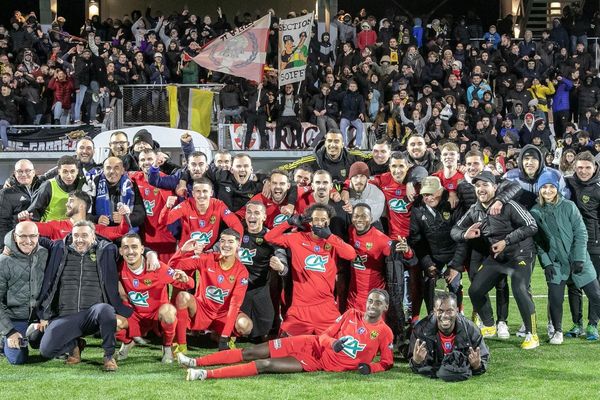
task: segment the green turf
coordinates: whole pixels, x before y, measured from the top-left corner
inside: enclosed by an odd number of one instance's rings
[[[184,382],[185,371],[176,366],[161,365],[159,346],[136,347],[131,351],[129,359],[120,363],[118,372],[110,374],[101,372],[101,353],[98,340],[88,340],[89,345],[83,354],[84,361],[81,365],[68,367],[57,361],[42,362],[36,352],[33,353],[33,363],[25,366],[13,367],[4,360],[0,362],[0,399],[178,399],[278,399],[282,398],[303,399],[381,399],[388,398],[435,399],[439,398],[484,399],[600,399],[600,342],[590,343],[582,339],[565,339],[564,345],[556,347],[544,343],[532,352],[519,349],[520,339],[513,336],[509,341],[488,340],[492,356],[488,373],[465,382],[450,384],[427,379],[412,374],[405,363],[397,362],[392,371],[365,377],[352,373],[320,373],[284,375],[268,375],[244,379],[196,382]],[[541,341],[546,341],[546,298],[535,298],[539,319],[538,326]],[[534,295],[546,295],[546,286],[540,269],[536,268],[532,286]],[[513,334],[521,323],[514,299],[511,299],[509,325]],[[570,317],[565,300],[564,329],[570,328]],[[214,350],[191,348],[190,355],[205,354]],[[470,301],[466,301],[466,313],[470,316]]]

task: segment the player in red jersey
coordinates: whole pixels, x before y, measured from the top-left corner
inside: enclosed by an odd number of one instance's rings
[[[182,223],[182,231],[180,243],[185,243],[190,239],[194,239],[200,243],[204,244],[206,248],[211,248],[216,242],[219,232],[220,222],[224,221],[227,226],[233,229],[241,236],[243,233],[243,227],[237,216],[220,200],[213,198],[213,184],[206,178],[201,178],[193,184],[192,197],[174,207],[177,198],[171,195],[167,200],[165,208],[161,211],[159,223],[164,224],[170,224],[178,220]]]
[[[288,335],[320,334],[328,328],[340,314],[334,298],[333,291],[336,278],[338,257],[347,260],[352,260],[357,256],[353,248],[339,237],[332,234],[329,225],[333,211],[329,205],[314,204],[305,211],[304,218],[311,227],[311,232],[303,232],[283,233],[293,227],[302,227],[304,222],[300,216],[296,215],[274,228],[265,235],[265,240],[278,246],[290,249],[292,260],[292,279],[293,283],[292,302],[281,325],[281,331]]]
[[[46,237],[52,240],[61,240],[71,233],[73,226],[77,221],[86,220],[87,212],[90,208],[91,202],[91,198],[87,193],[80,191],[70,192],[66,205],[66,216],[68,219],[43,222],[35,222],[40,236]],[[100,224],[95,224],[97,234],[109,240],[115,240],[121,237],[129,231],[130,227],[127,222],[127,218],[122,218],[118,226],[107,226]],[[122,215],[128,215],[130,211],[129,207],[124,204],[116,211]]]
[[[444,168],[431,175],[439,178],[444,189],[448,191],[448,200],[452,209],[456,208],[459,201],[457,193],[458,184],[465,179],[464,174],[458,170],[459,150],[458,146],[454,143],[450,142],[441,146],[441,160]]]
[[[385,289],[386,283],[384,272],[386,257],[392,253],[392,240],[386,235],[371,225],[372,221],[371,207],[364,203],[359,203],[354,206],[352,213],[352,224],[349,235],[349,243],[354,246],[357,256],[352,263],[349,292],[348,293],[348,308],[354,308],[364,312],[368,295],[372,289]],[[413,258],[413,253],[409,248],[406,252],[402,251],[402,242],[398,241],[394,250],[401,253],[406,260]]]
[[[386,291],[374,288],[369,294],[366,304],[366,312],[350,309],[341,316],[321,335],[307,335],[277,339],[248,348],[225,351],[194,359],[178,354],[178,360],[181,365],[191,367],[238,363],[244,361],[252,361],[249,363],[209,370],[188,368],[186,380],[201,380],[252,376],[265,373],[287,373],[321,371],[337,372],[357,370],[362,375],[389,370],[393,365],[392,343],[393,339],[392,331],[385,323],[382,317],[389,307],[389,297]],[[379,353],[381,359],[374,363],[374,358]]]
[[[171,266],[187,271],[199,270],[200,278],[194,296],[187,292],[180,292],[176,297],[177,317],[178,321],[176,330],[176,334],[178,346],[175,352],[187,352],[186,332],[188,328],[195,331],[206,330],[211,330],[220,335],[219,344],[219,350],[230,348],[230,337],[235,333],[241,336],[248,335],[252,329],[252,322],[250,318],[239,311],[244,299],[248,284],[249,273],[237,257],[241,241],[241,235],[230,227],[221,233],[219,244],[220,248],[219,252],[207,254],[199,254],[205,246],[197,240],[191,239],[185,243],[170,261]]]
[[[295,187],[290,191],[290,186],[289,177],[285,171],[276,169],[272,171],[263,189],[263,193],[266,188],[269,193],[269,197],[265,197],[261,192],[251,198],[251,201],[258,201],[265,205],[266,211],[266,220],[264,224],[268,229],[272,229],[274,226],[278,225],[288,219],[294,212],[297,195],[297,190]],[[242,207],[236,213],[241,219],[245,219],[246,208]]]
[[[173,194],[171,191],[160,189],[149,184],[148,179],[148,174],[151,167],[157,165],[157,157],[156,152],[152,149],[143,149],[139,155],[139,165],[142,171],[130,172],[130,180],[136,183],[142,198],[146,214],[145,222],[142,230],[143,236],[143,241],[145,245],[158,253],[161,262],[167,263],[175,252],[176,248],[176,241],[166,224],[160,224],[159,219],[160,213],[165,207],[168,197]]]
[[[124,303],[131,305],[134,310],[133,314],[127,319],[117,315],[118,326],[117,339],[121,341],[122,345],[118,355],[119,360],[126,359],[130,350],[135,344],[132,338],[144,336],[151,330],[163,336],[163,352],[162,363],[173,363],[172,343],[175,334],[176,318],[176,308],[168,302],[167,284],[172,284],[183,289],[193,288],[193,281],[182,271],[173,269],[162,263],[159,268],[150,272],[146,268],[143,257],[144,246],[140,237],[133,232],[123,237],[119,251],[124,260],[120,272],[120,283],[119,287]]]

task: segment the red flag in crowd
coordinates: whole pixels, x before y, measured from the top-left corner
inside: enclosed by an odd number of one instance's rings
[[[269,30],[270,17],[267,13],[267,15],[252,23],[239,28],[231,32],[226,33],[220,36],[205,46],[193,60],[201,66],[210,70],[216,71],[260,82],[262,79],[263,69],[266,59],[267,42]]]

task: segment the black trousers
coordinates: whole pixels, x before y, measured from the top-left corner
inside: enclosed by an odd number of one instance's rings
[[[507,280],[507,276],[503,274],[497,282],[495,287],[496,289],[496,314],[498,323],[501,321],[506,322],[508,318],[510,292]],[[469,278],[472,283],[478,270],[481,262],[474,259],[475,255],[472,253],[469,271]],[[488,296],[488,302],[489,300],[489,295],[485,295]]]
[[[582,297],[583,293],[582,289],[576,287],[571,280],[567,280],[569,306],[572,318],[574,324],[579,325],[583,325],[583,304]],[[591,259],[597,274],[598,279],[600,282],[600,255],[594,254],[595,255],[590,254]],[[590,302],[588,310],[588,318],[591,322],[593,320],[597,322],[600,316],[599,314],[593,314],[597,311],[592,308]]]
[[[105,357],[112,357],[115,351],[116,314],[114,309],[111,305],[103,303],[99,303],[86,310],[66,316],[57,318],[51,321],[45,331],[40,344],[40,354],[46,358],[53,358],[71,352],[77,343],[77,339],[83,336],[92,335],[100,330]]]
[[[300,148],[302,144],[302,126],[298,117],[294,116],[280,116],[277,122],[275,140],[275,149],[280,149],[283,138],[283,133],[286,126],[290,127],[292,131],[292,143],[287,144],[291,147]]]
[[[535,328],[535,306],[529,292],[532,271],[534,260],[534,256],[532,255],[524,259],[512,260],[501,263],[490,256],[484,259],[479,269],[476,273],[469,289],[469,295],[473,304],[473,308],[479,315],[481,319],[486,326],[490,326],[494,325],[493,315],[488,293],[505,274],[511,277],[511,287],[514,296],[527,332],[536,333]]]
[[[269,139],[266,130],[266,116],[264,113],[260,113],[248,111],[246,111],[245,117],[247,126],[246,133],[244,141],[244,149],[248,149],[250,145],[252,134],[255,125],[260,135],[260,149],[269,149]]]
[[[563,281],[559,284],[548,284],[549,308],[551,320],[556,331],[562,331],[562,319],[563,311],[564,291],[567,281]],[[596,326],[598,322],[597,316],[600,309],[600,283],[596,280],[595,280],[582,287],[582,289],[586,294],[589,300],[590,312],[590,319],[589,323]],[[596,319],[592,321],[592,313]]]

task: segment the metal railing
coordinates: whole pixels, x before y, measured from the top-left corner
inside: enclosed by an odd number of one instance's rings
[[[173,85],[157,85],[121,85],[122,98],[117,100],[106,124],[113,129],[136,126],[147,125],[170,126],[169,101],[167,87]],[[187,97],[190,88],[209,90],[214,92],[212,112],[212,129],[216,130],[217,126],[220,108],[219,105],[219,93],[224,85],[220,84],[176,84],[178,95],[178,104],[183,103],[187,104]],[[187,120],[181,121],[179,126],[187,126]],[[181,111],[188,111],[180,108],[180,117],[182,116]]]

